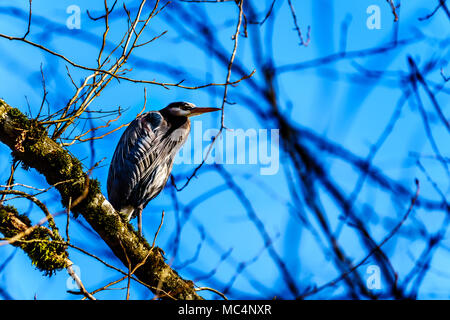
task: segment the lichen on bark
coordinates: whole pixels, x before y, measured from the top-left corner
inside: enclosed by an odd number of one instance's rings
[[[65,246],[59,241],[54,241],[54,235],[46,227],[38,227],[33,229],[30,233],[13,242],[12,245],[20,248],[28,255],[31,260],[32,264],[46,275],[51,275],[58,271],[67,267],[67,261],[68,255]],[[6,237],[10,239],[25,232],[28,228],[32,227],[30,219],[27,216],[18,214],[17,210],[11,206],[0,206],[0,232]]]

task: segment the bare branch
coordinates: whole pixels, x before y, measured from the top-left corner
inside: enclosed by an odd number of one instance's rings
[[[307,47],[309,45],[310,39],[310,33],[311,29],[309,25],[308,28],[307,33],[307,37],[306,41],[304,40],[300,27],[298,26],[297,17],[293,6],[291,0],[288,0],[288,1],[293,19],[294,21],[295,30],[297,31],[300,41],[300,45]]]

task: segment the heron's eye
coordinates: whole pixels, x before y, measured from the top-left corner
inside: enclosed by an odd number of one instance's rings
[[[182,108],[184,110],[191,110],[194,108],[188,105],[183,105]]]

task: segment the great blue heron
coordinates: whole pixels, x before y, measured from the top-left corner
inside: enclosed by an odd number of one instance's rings
[[[113,155],[108,174],[107,189],[109,201],[115,209],[127,215],[128,220],[138,216],[138,230],[142,235],[142,211],[148,203],[162,191],[170,175],[175,155],[186,140],[190,131],[190,122],[189,117],[209,112],[221,110],[217,108],[200,108],[191,103],[185,102],[175,102],[158,111],[152,111],[142,114],[132,121],[121,137]]]

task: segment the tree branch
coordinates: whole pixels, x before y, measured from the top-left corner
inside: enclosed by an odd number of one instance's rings
[[[24,166],[34,168],[45,177],[48,183],[55,186],[61,195],[62,203],[65,207],[69,206],[70,199],[75,199],[81,196],[88,186],[87,196],[75,206],[72,205],[71,210],[75,217],[81,214],[90,225],[100,236],[124,265],[128,267],[127,257],[133,268],[145,262],[135,273],[138,279],[147,284],[158,297],[163,298],[190,299],[202,299],[195,291],[193,282],[182,279],[165,261],[159,250],[153,250],[152,246],[134,230],[131,224],[127,223],[105,198],[101,192],[99,181],[89,178],[83,170],[81,162],[70,154],[53,140],[49,138],[45,130],[38,121],[27,118],[20,110],[11,107],[0,99],[0,141],[8,146],[11,150],[14,158],[23,162]]]
[[[57,271],[69,266],[68,254],[65,249],[65,246],[60,244],[59,239],[55,239],[54,234],[47,228],[40,226],[33,227],[30,220],[24,215],[20,215],[14,207],[0,205],[0,232],[9,239],[11,238],[20,237],[17,241],[12,242],[11,244],[22,249],[30,258],[32,262],[39,270],[44,272],[46,275],[50,275]],[[9,241],[4,243],[10,243]]]

